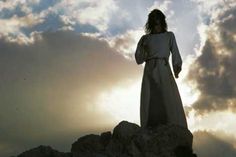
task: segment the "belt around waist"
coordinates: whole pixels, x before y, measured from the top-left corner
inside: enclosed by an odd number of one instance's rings
[[[155,58],[150,58],[145,60],[147,61],[155,59],[163,59],[165,61],[165,65],[168,65],[168,59],[165,57],[153,57]]]

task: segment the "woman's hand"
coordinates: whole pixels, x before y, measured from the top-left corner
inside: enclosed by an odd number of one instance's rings
[[[181,66],[176,65],[175,67],[174,65],[174,72],[175,78],[178,78],[178,76],[181,70],[182,70]]]

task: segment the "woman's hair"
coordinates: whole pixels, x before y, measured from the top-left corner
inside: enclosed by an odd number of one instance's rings
[[[148,19],[145,25],[145,30],[146,34],[150,34],[153,33],[156,25],[160,25],[162,29],[162,32],[166,32],[167,30],[167,26],[168,28],[165,18],[167,17],[158,9],[154,9],[149,13],[148,18]]]

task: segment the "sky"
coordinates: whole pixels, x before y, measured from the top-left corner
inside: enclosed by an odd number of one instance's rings
[[[189,128],[194,135],[193,148],[198,155],[204,157],[231,157],[236,156],[236,91],[236,53],[236,0],[157,0],[134,1],[118,0],[29,0],[0,0],[0,135],[0,156],[7,156],[16,155],[26,150],[41,145],[49,145],[58,150],[66,152],[70,151],[71,144],[80,137],[87,134],[99,134],[105,131],[111,131],[120,121],[125,120],[140,125],[139,118],[139,106],[142,74],[144,65],[137,65],[134,59],[134,53],[139,39],[144,33],[144,26],[146,22],[148,13],[155,8],[162,10],[167,18],[168,30],[174,32],[183,61],[182,71],[176,80],[184,106]]]

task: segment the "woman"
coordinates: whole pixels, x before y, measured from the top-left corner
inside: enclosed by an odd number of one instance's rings
[[[140,111],[140,119],[142,128],[149,128],[156,127],[162,124],[175,124],[187,128],[187,124],[183,107],[182,102],[177,85],[171,71],[171,69],[168,61],[169,59],[170,51],[172,54],[172,62],[175,78],[178,78],[178,74],[180,73],[182,65],[182,61],[175,38],[174,32],[167,31],[167,26],[164,14],[158,9],[154,9],[149,13],[147,22],[145,26],[146,34],[142,36],[137,45],[135,55],[136,63],[139,64],[146,62],[145,64],[142,82],[141,92]]]

